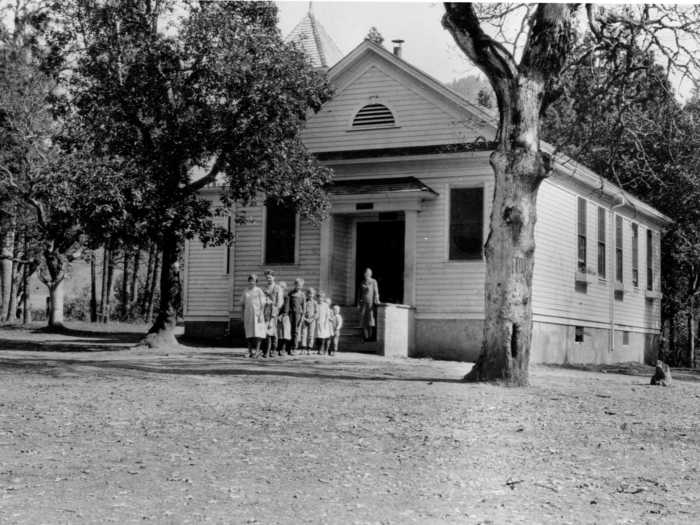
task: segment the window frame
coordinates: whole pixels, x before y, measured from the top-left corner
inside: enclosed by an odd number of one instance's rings
[[[615,217],[615,281],[622,284],[624,281],[624,270],[623,229],[623,220],[622,216],[616,214]]]
[[[261,265],[268,266],[293,266],[299,264],[300,242],[300,217],[298,213],[295,213],[294,230],[295,234],[294,245],[294,254],[293,261],[285,263],[275,262],[268,262],[267,257],[267,236],[268,214],[268,205],[263,203],[262,232],[261,255],[260,259]]]
[[[631,226],[632,234],[632,270],[631,268],[632,276],[632,283],[634,288],[639,288],[639,228],[638,223],[632,222]]]
[[[462,263],[483,262],[485,258],[484,249],[484,244],[487,233],[485,229],[487,225],[486,220],[486,187],[484,183],[479,184],[450,184],[447,188],[447,200],[445,208],[445,260],[449,263]],[[481,252],[479,257],[464,259],[453,259],[450,257],[451,233],[452,190],[481,190],[482,196],[481,231]]]
[[[576,264],[577,272],[583,273],[587,273],[587,202],[585,198],[579,196],[577,199],[577,262]]]
[[[653,230],[647,227],[646,242],[646,263],[647,267],[646,284],[646,289],[649,291],[654,291],[654,239]]]
[[[607,231],[606,222],[607,210],[601,206],[598,206],[597,211],[597,227],[598,231],[597,248],[597,272],[600,279],[607,279]]]

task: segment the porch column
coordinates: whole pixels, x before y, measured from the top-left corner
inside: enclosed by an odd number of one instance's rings
[[[319,289],[325,291],[328,296],[331,292],[330,287],[331,260],[333,239],[332,240],[333,224],[333,215],[330,215],[327,219],[322,222],[320,226],[320,252]]]
[[[404,251],[404,292],[403,303],[411,306],[415,306],[415,272],[416,250],[416,242],[417,210],[405,210],[405,228]]]

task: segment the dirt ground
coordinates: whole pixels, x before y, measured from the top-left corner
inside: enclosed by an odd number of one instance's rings
[[[671,388],[648,386],[648,377],[533,366],[531,387],[519,389],[460,383],[470,364],[426,360],[389,360],[371,355],[303,356],[256,361],[244,357],[244,350],[190,345],[162,352],[130,349],[139,334],[70,332],[60,336],[25,330],[0,328],[0,522],[5,523],[270,523],[699,523],[700,515],[700,381],[675,381]]]

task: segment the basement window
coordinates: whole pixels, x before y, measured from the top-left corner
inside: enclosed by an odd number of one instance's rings
[[[630,335],[629,331],[623,331],[622,338],[622,343],[624,346],[628,346],[629,345],[629,341]]]
[[[580,343],[584,341],[584,328],[581,326],[576,326],[575,329],[575,342]]]
[[[352,129],[363,129],[381,127],[393,127],[396,123],[394,115],[388,107],[379,103],[372,103],[364,106],[358,111],[353,120],[352,125]]]

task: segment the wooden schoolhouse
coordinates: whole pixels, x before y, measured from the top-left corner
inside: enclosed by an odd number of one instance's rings
[[[272,268],[279,279],[292,283],[296,277],[304,277],[307,286],[325,290],[346,317],[342,345],[347,350],[371,350],[382,354],[472,360],[479,354],[484,314],[484,244],[488,230],[493,181],[489,158],[496,130],[493,116],[401,58],[400,43],[393,52],[367,39],[343,57],[312,13],[307,14],[288,38],[302,46],[315,66],[325,68],[336,93],[307,123],[302,140],[321,162],[333,169],[335,179],[329,190],[331,204],[330,217],[317,227],[284,208],[261,206],[242,209],[250,221],[239,226],[222,217],[234,231],[235,241],[230,246],[204,247],[197,239],[186,243],[184,306],[186,333],[197,337],[235,336],[241,329],[239,300],[248,275]],[[533,335],[531,361],[551,363],[599,363],[655,359],[660,329],[660,234],[671,222],[663,214],[576,162],[558,155],[553,174],[541,186],[537,205],[536,258],[533,282]],[[357,291],[363,270],[371,267],[380,289],[377,343],[361,345],[356,320]],[[202,191],[217,207],[220,188],[208,187]]]

